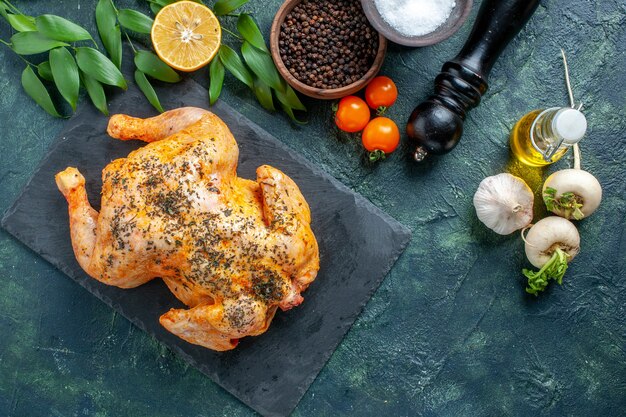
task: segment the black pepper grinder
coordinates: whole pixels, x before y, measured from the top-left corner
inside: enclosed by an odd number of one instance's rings
[[[414,161],[421,162],[430,154],[440,155],[451,151],[458,143],[462,135],[466,112],[480,104],[481,97],[488,89],[487,79],[495,62],[508,44],[518,33],[538,7],[539,0],[484,0],[470,36],[460,53],[452,60],[445,63],[435,81],[435,93],[415,108],[409,119],[407,126],[407,134],[416,146],[412,154]]]

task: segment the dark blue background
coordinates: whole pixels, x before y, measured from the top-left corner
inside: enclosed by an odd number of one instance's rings
[[[310,124],[294,128],[284,116],[265,112],[234,78],[227,76],[223,100],[413,230],[413,241],[295,411],[295,416],[416,416],[621,415],[626,405],[626,255],[626,192],[626,87],[626,5],[620,0],[585,1],[547,0],[493,69],[490,89],[479,108],[469,114],[464,140],[451,155],[417,169],[406,159],[406,146],[386,162],[373,168],[362,160],[358,140],[335,134],[330,103],[308,101]],[[251,416],[253,412],[149,336],[143,333],[8,235],[0,231],[0,416]],[[523,169],[510,160],[506,136],[516,120],[530,109],[567,104],[559,51],[561,46],[568,52],[576,97],[584,102],[591,130],[582,144],[583,166],[600,178],[606,196],[598,213],[579,224],[583,251],[573,262],[562,287],[554,287],[537,299],[524,294],[521,269],[527,266],[519,236],[498,237],[477,222],[471,200],[481,178],[507,170],[522,176],[537,191],[548,172],[570,165],[569,157],[546,171]],[[65,121],[46,116],[22,91],[18,82],[24,64],[4,46],[0,53],[0,211],[6,209],[22,188]],[[418,49],[390,48],[383,72],[398,81],[400,100],[388,114],[402,125],[415,105],[432,90],[432,80],[443,62],[455,55],[467,36],[478,6],[478,1],[468,22],[452,39],[433,47]],[[95,34],[94,0],[72,1],[15,1],[26,14],[54,13],[74,19]],[[251,0],[246,9],[254,12],[265,35],[280,1]],[[145,7],[144,1],[117,1],[119,6]],[[12,31],[0,21],[0,37],[7,41]],[[200,71],[193,78],[206,85],[206,72]],[[546,212],[537,204],[537,219]]]

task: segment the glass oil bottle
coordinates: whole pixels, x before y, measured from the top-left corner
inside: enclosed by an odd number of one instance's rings
[[[535,110],[522,117],[516,124],[511,132],[510,143],[512,153],[524,164],[535,167],[541,167],[555,162],[565,155],[570,148],[584,137],[587,129],[587,122],[585,116],[577,109],[565,107],[555,107],[547,109]]]

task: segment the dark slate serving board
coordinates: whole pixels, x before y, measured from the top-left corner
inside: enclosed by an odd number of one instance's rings
[[[212,108],[230,127],[240,147],[239,176],[254,179],[256,166],[270,164],[286,172],[300,187],[311,207],[313,221],[312,226],[319,243],[321,258],[321,270],[316,280],[304,295],[305,302],[289,312],[278,312],[269,330],[261,336],[244,338],[236,349],[230,352],[218,353],[187,343],[164,330],[158,322],[158,317],[172,307],[183,307],[159,279],[135,289],[124,290],[102,284],[86,275],[75,260],[70,243],[66,202],[56,188],[53,175],[68,166],[77,166],[86,178],[91,203],[98,210],[102,168],[113,159],[122,157],[143,144],[113,140],[106,135],[107,119],[87,104],[72,118],[16,201],[2,218],[2,226],[21,241],[135,324],[151,334],[245,403],[265,416],[285,416],[293,410],[410,240],[409,230],[382,212],[366,200],[323,172],[227,105],[221,102]],[[195,82],[189,80],[159,93],[166,109],[187,106],[206,107],[208,92]],[[156,114],[137,90],[131,90],[111,100],[111,113],[124,113],[144,117]]]

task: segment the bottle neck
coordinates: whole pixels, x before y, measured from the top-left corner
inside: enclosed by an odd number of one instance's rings
[[[542,154],[544,159],[549,162],[552,162],[552,157],[560,150],[571,146],[565,142],[563,137],[559,135],[555,127],[556,119],[561,111],[567,108],[555,107],[544,110],[538,115],[531,126],[530,133],[530,139],[533,146],[538,152]]]

